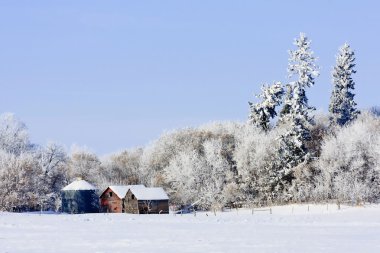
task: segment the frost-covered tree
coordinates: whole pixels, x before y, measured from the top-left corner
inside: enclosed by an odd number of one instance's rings
[[[61,161],[53,165],[47,157],[49,148],[32,152],[24,152],[17,155],[0,150],[0,209],[11,211],[44,210],[56,210],[56,206],[60,191],[66,182],[65,179],[65,166]]]
[[[103,160],[102,161],[102,175],[106,178],[107,184],[112,185],[118,184],[121,185],[140,184],[140,175],[141,157],[144,150],[140,148],[135,149],[127,150],[122,152],[112,155]]]
[[[233,131],[238,128],[239,124],[225,123],[226,124],[216,123],[212,123],[196,128],[187,128],[165,133],[158,139],[145,148],[141,158],[140,181],[141,182],[149,186],[165,186],[165,179],[162,172],[176,156],[182,152],[188,153],[194,150],[201,154],[203,151],[203,143],[209,140],[218,139],[222,141],[225,148],[223,154],[230,165],[233,169],[232,152],[234,148],[234,136]]]
[[[320,187],[319,195],[328,196],[341,202],[346,201],[353,203],[357,203],[363,201],[376,201],[380,196],[380,133],[380,120],[372,115],[364,113],[361,116],[346,128],[342,128],[336,133],[332,135],[323,142],[321,155],[319,161],[319,165],[321,172],[319,183]]]
[[[306,143],[311,140],[311,128],[314,123],[311,113],[316,108],[309,106],[306,94],[306,89],[314,85],[315,77],[319,75],[318,68],[315,63],[316,59],[313,54],[310,48],[310,41],[302,32],[299,38],[295,40],[294,44],[298,49],[289,51],[290,56],[289,60],[288,69],[289,77],[291,80],[287,86],[286,100],[281,115],[281,125],[287,129],[281,134],[279,139],[280,145],[277,155],[277,160],[280,161],[279,168],[276,172],[276,177],[281,186],[283,186],[283,193],[282,200],[286,201],[295,197],[293,194],[299,187],[298,183],[302,180],[293,180],[297,177],[305,177],[300,173],[294,172],[301,172],[300,167],[305,167],[306,163],[310,161],[310,154]],[[293,185],[289,188],[292,183]]]
[[[172,157],[168,166],[164,168],[164,174],[165,180],[168,186],[168,191],[171,196],[173,201],[182,204],[186,204],[197,203],[197,205],[205,209],[212,209],[214,210],[221,209],[226,202],[234,202],[239,194],[235,179],[234,174],[228,161],[228,143],[223,139],[211,139],[205,141],[200,149],[188,149],[180,151],[173,157]]]
[[[24,210],[28,210],[28,206],[36,206],[38,195],[33,189],[36,185],[37,180],[35,180],[37,172],[33,159],[32,155],[25,153],[17,155],[0,150],[0,209],[9,211]]]
[[[60,202],[60,192],[63,187],[68,183],[67,179],[68,175],[67,166],[68,168],[68,158],[65,151],[63,147],[54,143],[49,143],[45,146],[40,148],[34,152],[34,158],[38,164],[39,170],[38,182],[37,183],[36,188],[39,188],[40,200],[44,209],[56,210],[60,207],[55,205]]]
[[[38,195],[38,189],[34,189],[38,180],[38,172],[36,164],[30,145],[27,129],[24,123],[19,120],[11,113],[5,113],[0,116],[0,200],[0,210],[6,210],[10,211],[15,210],[26,210],[37,205],[35,201]]]
[[[271,85],[263,85],[261,88],[261,94],[256,96],[258,98],[262,101],[255,103],[249,102],[250,110],[249,123],[258,127],[265,131],[269,130],[270,126],[270,120],[277,116],[276,107],[280,105],[284,91],[280,82],[276,82]]]
[[[351,76],[357,72],[354,70],[355,64],[355,57],[354,53],[349,44],[345,43],[339,50],[338,56],[337,54],[336,59],[336,64],[334,68],[332,73],[333,79],[333,89],[330,101],[329,109],[330,115],[330,121],[332,125],[337,125],[341,126],[345,125],[355,119],[359,113],[356,107],[357,104],[355,103],[353,90],[355,89],[355,83]]]
[[[243,194],[243,200],[251,204],[260,204],[273,203],[282,198],[284,186],[280,174],[282,169],[279,165],[279,160],[277,160],[277,153],[279,148],[277,138],[279,133],[277,128],[267,132],[263,132],[256,128],[253,128],[247,125],[238,133],[237,138],[236,148],[234,152],[234,159],[236,160],[237,168],[240,180],[239,185]]]
[[[98,158],[97,155],[87,150],[86,148],[74,147],[70,159],[69,171],[69,175],[70,181],[78,177],[88,181],[98,186],[102,186],[102,181],[105,180],[100,172],[100,168],[101,163]]]
[[[170,194],[172,203],[182,204],[186,204],[193,203],[198,200],[197,197],[199,194],[199,188],[197,185],[196,176],[196,172],[201,170],[203,165],[199,156],[198,152],[194,151],[183,151],[176,155],[170,162],[169,166],[166,167],[164,171],[165,179],[169,186],[168,189],[168,193]]]
[[[140,182],[149,186],[161,186],[165,183],[162,172],[179,153],[195,150],[199,153],[202,148],[202,144],[206,139],[211,138],[212,134],[210,131],[202,131],[190,128],[186,128],[162,134],[159,139],[156,140],[145,148],[141,158],[140,178]]]
[[[4,150],[7,152],[15,154],[19,154],[29,148],[30,145],[28,132],[26,126],[23,122],[19,120],[11,113],[5,113],[0,116],[0,149]]]
[[[309,106],[306,94],[306,89],[314,85],[314,78],[319,75],[318,68],[315,63],[316,58],[313,55],[313,53],[310,48],[310,41],[302,32],[299,38],[295,40],[294,45],[296,45],[297,49],[293,51],[289,51],[290,56],[288,68],[289,78],[295,79],[289,83],[288,93],[289,91],[293,92],[286,97],[290,99],[286,104],[288,107],[288,112],[283,115],[282,120],[288,127],[288,131],[281,136],[280,141],[281,141],[280,156],[284,166],[289,169],[295,167],[308,159],[308,149],[305,143],[311,139],[310,128],[314,122],[311,113],[316,108]]]
[[[211,140],[207,141],[203,144],[204,148],[204,167],[201,173],[203,176],[201,189],[202,191],[202,197],[200,203],[207,207],[209,207],[215,211],[217,210],[221,210],[227,202],[227,195],[224,190],[229,188],[229,185],[234,182],[233,178],[234,176],[230,169],[228,162],[223,155],[225,148],[221,140]]]

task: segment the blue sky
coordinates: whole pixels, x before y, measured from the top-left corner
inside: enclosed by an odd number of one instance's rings
[[[305,32],[312,41],[312,48],[318,58],[321,74],[314,87],[307,91],[310,104],[326,112],[331,90],[330,74],[338,48],[345,42],[350,43],[357,56],[356,97],[359,108],[366,108],[380,104],[378,79],[380,67],[379,33],[380,21],[380,4],[376,1],[196,1],[13,1],[1,0],[0,8],[0,112],[12,112],[27,124],[33,142],[43,144],[49,141],[55,141],[69,148],[72,144],[85,145],[98,154],[104,154],[132,147],[145,145],[159,136],[163,131],[215,121],[233,120],[245,121],[248,114],[248,100],[254,100],[253,94],[258,93],[261,84],[276,81],[286,82],[287,50],[293,49],[293,39],[301,32]]]

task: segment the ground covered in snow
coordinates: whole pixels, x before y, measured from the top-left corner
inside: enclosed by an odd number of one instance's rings
[[[211,213],[203,213],[180,215],[141,215],[119,214],[85,214],[81,215],[55,214],[31,214],[0,213],[0,252],[16,253],[21,252],[29,253],[68,252],[78,253],[113,252],[242,252],[343,252],[380,252],[380,205],[374,205],[362,207],[343,207],[338,211],[336,205],[310,205],[308,210],[308,205],[291,205],[282,207],[272,207],[272,214],[268,211],[255,211],[253,215],[250,210],[232,210],[227,212],[219,213],[215,216]]]

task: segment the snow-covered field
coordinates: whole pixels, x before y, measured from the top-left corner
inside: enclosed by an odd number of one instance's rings
[[[234,210],[227,212],[219,213],[215,216],[211,213],[197,213],[196,218],[193,214],[175,215],[90,214],[76,215],[58,214],[31,214],[0,213],[0,252],[7,252],[11,253],[22,252],[34,253],[61,252],[79,253],[86,252],[105,252],[109,253],[124,252],[257,252],[300,252],[304,253],[317,252],[380,252],[380,205],[374,205],[362,207],[343,207],[338,211],[336,205],[310,205],[310,212],[307,205],[291,205],[280,207],[272,207],[272,215],[268,211],[256,212],[252,215],[250,210]]]

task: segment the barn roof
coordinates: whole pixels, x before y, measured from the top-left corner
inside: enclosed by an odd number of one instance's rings
[[[63,191],[78,190],[96,190],[97,188],[93,185],[84,180],[76,180],[68,185],[62,189]]]
[[[125,196],[127,192],[130,188],[145,188],[145,186],[143,185],[125,185],[127,186],[119,185],[114,185],[107,188],[109,188],[121,199],[125,198]]]
[[[135,196],[137,200],[168,200],[169,198],[165,191],[161,187],[157,187],[155,188],[131,188],[131,191]]]

